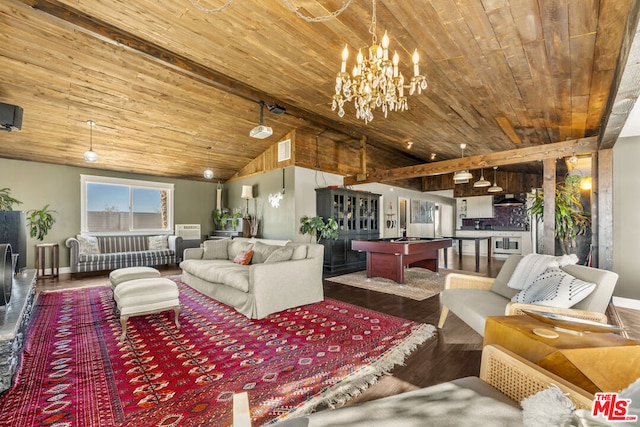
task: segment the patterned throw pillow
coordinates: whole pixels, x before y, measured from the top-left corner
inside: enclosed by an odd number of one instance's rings
[[[96,237],[92,236],[81,235],[77,235],[77,239],[79,242],[79,252],[82,254],[99,254],[100,252],[99,245]]]
[[[149,236],[148,239],[148,249],[151,250],[164,250],[168,249],[168,236],[164,235],[160,235],[158,236]]]
[[[253,250],[248,250],[244,251],[240,251],[236,256],[233,261],[235,263],[243,265],[248,265],[250,262],[253,255]]]
[[[530,286],[516,294],[512,299],[513,302],[530,303],[553,307],[566,308],[570,308],[588,296],[595,289],[596,284],[583,281],[569,274],[558,268],[550,268],[534,279]]]
[[[268,256],[264,263],[273,263],[287,261],[291,259],[294,251],[293,247],[283,247],[277,249]]]

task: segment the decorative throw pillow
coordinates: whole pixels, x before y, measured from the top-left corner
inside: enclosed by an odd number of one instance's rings
[[[280,246],[260,243],[262,242],[257,241],[253,245],[252,249],[254,252],[251,262],[253,264],[264,263],[269,256],[275,251],[280,248]]]
[[[79,242],[79,252],[83,254],[99,254],[100,252],[97,238],[93,236],[77,235],[77,239]]]
[[[253,255],[253,250],[248,250],[244,251],[240,251],[235,257],[233,261],[235,263],[243,265],[248,265],[250,262]]]
[[[513,302],[529,303],[562,308],[570,308],[588,296],[595,288],[597,284],[583,281],[569,274],[558,268],[552,268],[547,270],[538,276],[529,287],[519,292],[512,299]]]
[[[228,260],[228,246],[231,239],[218,239],[216,240],[206,240],[204,243],[204,248],[203,259],[210,260]]]
[[[286,261],[290,260],[292,256],[294,251],[292,247],[283,247],[273,251],[263,263],[273,263]]]
[[[228,245],[228,252],[227,259],[233,260],[238,253],[242,251],[245,251],[253,249],[253,243],[241,240],[232,239]]]
[[[159,235],[157,236],[149,236],[148,239],[148,249],[151,250],[164,250],[168,249],[168,236],[164,235]]]
[[[526,289],[539,275],[549,268],[557,268],[559,265],[555,256],[532,253],[524,256],[517,265],[507,284],[509,288],[521,290]]]

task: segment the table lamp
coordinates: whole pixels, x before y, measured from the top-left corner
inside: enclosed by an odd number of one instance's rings
[[[250,218],[250,216],[248,212],[248,203],[249,199],[253,199],[252,185],[243,185],[242,187],[242,191],[241,198],[246,199],[246,209],[245,218]]]

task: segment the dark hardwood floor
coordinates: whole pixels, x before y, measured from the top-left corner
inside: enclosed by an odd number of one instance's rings
[[[417,347],[402,365],[397,366],[392,372],[392,376],[386,376],[349,403],[354,403],[440,383],[467,376],[477,376],[479,372],[482,344],[482,337],[455,316],[450,313],[443,329],[437,330],[434,338]],[[437,325],[440,313],[439,300],[437,296],[421,301],[414,300],[339,284],[325,280],[324,285],[325,296],[361,306],[392,315],[420,322]],[[105,273],[77,278],[44,279],[38,281],[37,290],[43,290],[108,284],[108,275]],[[620,308],[616,312],[626,327],[631,338],[640,339],[640,311]],[[473,256],[464,256],[459,260],[457,254],[450,251],[448,266],[451,269],[475,271],[475,260]],[[503,264],[502,260],[493,259],[491,263],[487,263],[487,257],[482,257],[479,271],[490,277],[495,277]],[[171,275],[180,274],[180,268],[165,268],[161,269],[162,275]]]

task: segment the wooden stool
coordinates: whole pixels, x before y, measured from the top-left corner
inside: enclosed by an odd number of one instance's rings
[[[59,243],[56,243],[35,244],[36,251],[35,256],[35,266],[38,278],[43,277],[48,277],[57,278],[59,275]],[[51,260],[51,274],[46,274],[46,264],[47,252],[49,252]]]

